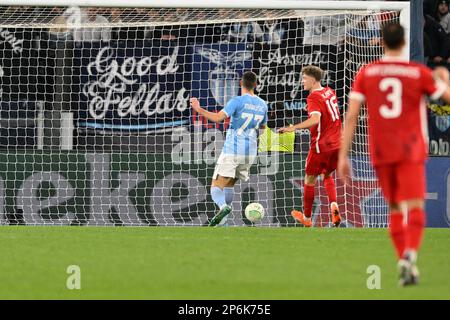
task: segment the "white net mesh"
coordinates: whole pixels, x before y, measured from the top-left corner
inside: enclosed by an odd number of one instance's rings
[[[274,111],[268,124],[273,128],[307,119],[305,102],[308,93],[302,90],[300,75],[301,67],[312,64],[319,66],[327,72],[323,83],[337,91],[341,114],[355,73],[363,65],[380,57],[379,31],[382,23],[398,18],[398,12],[299,10],[275,10],[122,8],[0,7],[0,87],[1,93],[0,224],[143,225],[205,225],[216,211],[209,192],[214,165],[222,147],[228,123],[216,125],[191,112],[188,101],[191,96],[199,98],[201,105],[212,111],[220,111],[228,100],[239,94],[239,80],[244,70],[254,70],[258,76],[257,92]],[[309,132],[303,131],[296,135],[294,152],[261,152],[256,164],[252,167],[250,180],[236,184],[233,212],[228,220],[229,225],[251,225],[242,212],[249,202],[258,201],[266,208],[266,214],[259,226],[296,226],[289,212],[294,208],[302,208],[304,165],[309,146]],[[347,187],[337,180],[338,202],[347,226],[384,227],[387,223],[387,212],[367,157],[367,126],[363,115],[352,153],[355,173],[353,184]],[[316,185],[315,226],[328,226],[330,222],[326,193],[321,181]]]

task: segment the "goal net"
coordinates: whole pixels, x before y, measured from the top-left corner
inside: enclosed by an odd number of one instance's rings
[[[144,7],[140,4],[129,3],[130,7],[110,7],[97,0],[97,7],[76,6],[77,0],[62,6],[62,1],[49,1],[42,5],[37,1],[0,1],[0,169],[0,224],[181,226],[206,225],[216,211],[209,192],[214,166],[222,148],[229,121],[219,125],[210,122],[190,110],[189,97],[198,97],[201,106],[218,113],[232,97],[240,94],[239,81],[244,71],[253,70],[258,76],[257,94],[270,105],[269,128],[275,128],[307,119],[306,93],[301,86],[301,68],[307,65],[317,65],[326,72],[322,83],[336,90],[341,114],[345,113],[347,96],[356,73],[363,65],[381,57],[380,28],[384,23],[405,18],[402,8],[386,2],[379,8],[371,2],[351,2],[352,6],[337,2],[263,1],[260,7],[237,7],[212,1],[210,8],[189,8],[181,1],[173,7]],[[265,218],[256,226],[298,226],[290,215],[292,208],[302,209],[305,158],[309,149],[309,132],[299,131],[284,151],[276,150],[271,143],[260,151],[249,181],[237,183],[229,225],[252,225],[243,214],[246,204],[256,201],[265,206]],[[352,153],[354,176],[350,186],[337,179],[338,202],[346,227],[386,227],[387,210],[368,159],[366,117],[362,114]],[[330,226],[327,193],[318,179],[313,217],[315,226]]]

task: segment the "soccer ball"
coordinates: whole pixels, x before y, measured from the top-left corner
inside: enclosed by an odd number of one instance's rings
[[[257,222],[263,219],[265,212],[264,207],[259,203],[253,202],[255,203],[250,203],[245,209],[245,215],[248,220],[252,222]]]

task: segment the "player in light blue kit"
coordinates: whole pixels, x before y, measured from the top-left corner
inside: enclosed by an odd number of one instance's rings
[[[231,206],[234,195],[234,186],[238,179],[246,181],[249,179],[249,171],[257,155],[258,129],[264,127],[267,121],[268,108],[266,103],[254,93],[257,78],[255,73],[248,71],[243,74],[242,80],[240,82],[242,95],[234,98],[229,101],[223,110],[218,113],[210,112],[201,108],[197,98],[191,98],[191,106],[195,111],[209,120],[218,123],[223,122],[226,118],[231,117],[230,126],[227,132],[225,141],[222,152],[218,159],[213,176],[211,188],[211,197],[219,208],[219,212],[214,216],[209,225],[214,226],[218,225],[231,211]]]

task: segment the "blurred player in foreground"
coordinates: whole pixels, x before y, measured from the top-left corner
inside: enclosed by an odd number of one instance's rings
[[[397,254],[400,276],[399,285],[404,286],[418,283],[419,273],[416,263],[417,255],[422,239],[425,223],[424,201],[425,191],[425,163],[428,152],[428,138],[425,97],[426,94],[432,99],[442,99],[450,103],[450,91],[448,87],[448,70],[438,68],[434,73],[425,66],[405,60],[403,54],[405,43],[404,29],[399,23],[392,23],[383,27],[382,34],[385,53],[383,58],[362,68],[356,76],[350,96],[338,166],[338,174],[348,182],[351,171],[348,156],[357,122],[361,105],[365,103],[368,113],[369,143],[371,159],[382,190],[390,210],[390,235]]]

